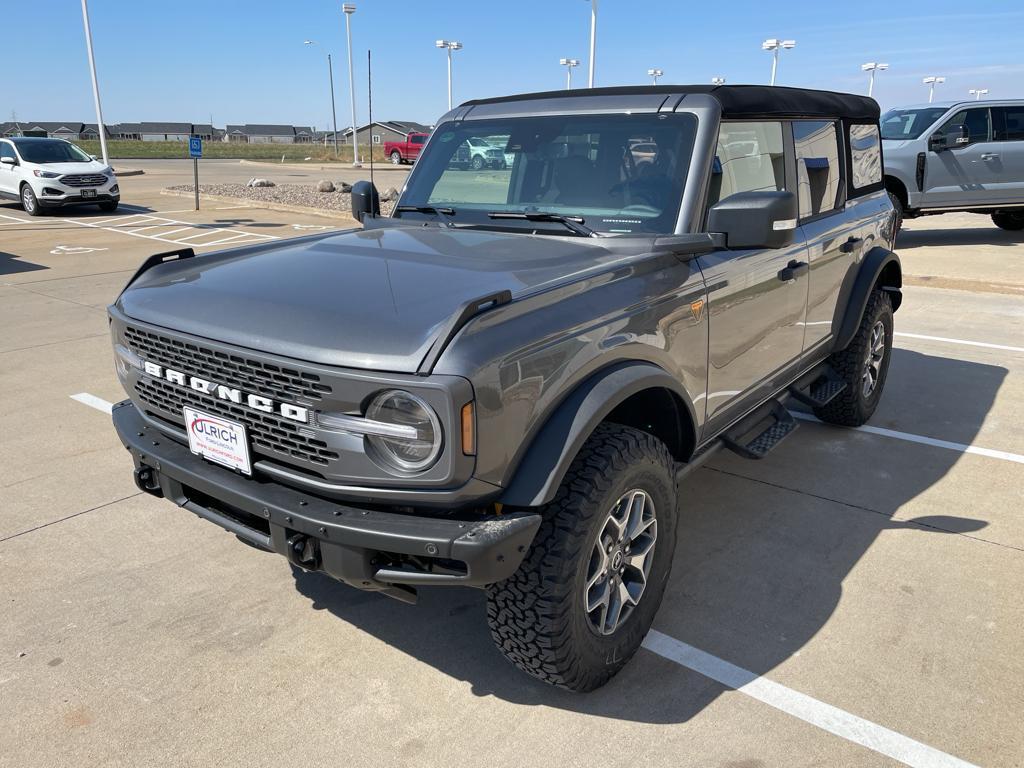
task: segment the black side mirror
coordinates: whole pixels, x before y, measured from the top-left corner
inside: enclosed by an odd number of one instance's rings
[[[792,244],[797,223],[798,207],[796,195],[790,191],[748,191],[734,194],[715,204],[709,211],[708,232],[725,234],[727,249],[775,249]]]
[[[352,186],[351,195],[351,209],[353,217],[361,223],[367,215],[374,216],[380,216],[380,201],[378,192],[375,186],[369,181],[359,181]]]
[[[968,127],[962,124],[956,124],[947,126],[944,132],[938,132],[932,135],[929,140],[929,149],[933,151],[940,151],[946,149],[950,149],[970,143],[970,135]]]

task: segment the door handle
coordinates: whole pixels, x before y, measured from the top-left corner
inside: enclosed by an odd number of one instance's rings
[[[984,153],[980,155],[982,160],[992,160],[997,159],[1001,156],[997,153]]]
[[[786,267],[778,273],[778,277],[781,281],[786,282],[793,280],[798,276],[807,272],[809,268],[809,263],[791,260]]]
[[[847,241],[840,245],[839,250],[843,253],[851,253],[860,248],[863,243],[863,239],[856,237],[850,237]]]

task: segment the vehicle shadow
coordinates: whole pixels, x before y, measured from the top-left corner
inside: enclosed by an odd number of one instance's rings
[[[896,246],[898,251],[931,246],[960,246],[979,245],[1018,246],[1024,242],[1024,232],[1013,232],[1000,229],[993,225],[989,227],[937,229],[918,230],[902,228],[898,236]]]
[[[724,453],[686,480],[680,507],[679,537],[672,575],[655,629],[761,676],[793,656],[826,625],[841,599],[844,581],[881,533],[898,531],[901,536],[955,535],[983,529],[985,521],[938,515],[909,520],[893,520],[896,511],[940,480],[960,459],[958,452],[878,438],[869,449],[874,461],[851,462],[844,450],[821,450],[822,437],[811,430],[833,430],[829,442],[846,441],[839,429],[810,424],[760,462],[749,462]],[[728,688],[644,650],[606,687],[583,696],[547,687],[513,668],[493,647],[485,621],[485,594],[471,589],[421,590],[419,605],[409,606],[347,587],[321,574],[293,570],[296,588],[318,610],[324,610],[454,678],[470,683],[476,696],[495,696],[518,704],[551,706],[598,716],[659,724],[685,722],[699,713]],[[907,386],[899,375],[913,370],[913,379],[947,383],[927,393],[943,401],[926,405],[952,412],[963,405],[957,382],[970,381],[971,405],[945,438],[970,444],[992,405],[1007,373],[1004,368],[896,350],[888,385],[894,390]],[[893,398],[905,430],[915,418],[912,392]],[[828,484],[827,494],[812,484]],[[893,591],[903,586],[894,575]]]

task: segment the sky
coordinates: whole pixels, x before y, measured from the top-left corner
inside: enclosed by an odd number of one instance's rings
[[[733,83],[767,83],[772,56],[759,48],[765,37],[796,39],[796,48],[781,53],[777,84],[866,93],[868,76],[859,69],[865,61],[888,62],[890,69],[877,75],[874,94],[884,108],[928,100],[922,76],[944,75],[947,82],[937,87],[936,100],[968,98],[969,88],[989,88],[989,98],[1024,98],[1024,52],[1020,40],[1024,9],[1018,2],[928,0],[774,1],[599,0],[595,85],[604,86],[646,83],[648,68],[663,69],[662,83],[708,83],[714,75]],[[176,121],[199,123],[281,123],[329,128],[331,115],[326,54],[333,55],[338,127],[351,124],[344,22],[340,0],[206,2],[138,0],[90,0],[89,7],[105,122]],[[454,53],[454,101],[565,87],[561,57],[580,59],[573,85],[586,85],[591,5],[585,0],[416,0],[356,0],[357,10],[352,20],[357,122],[367,121],[367,49],[373,53],[373,112],[376,120],[411,120],[432,124],[447,110],[445,53],[433,44],[439,38],[459,40],[466,47]],[[0,120],[96,121],[79,0],[4,1],[6,79],[0,94]]]

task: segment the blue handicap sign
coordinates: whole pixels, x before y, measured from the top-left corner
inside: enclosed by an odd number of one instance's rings
[[[189,142],[189,153],[191,158],[202,158],[202,140],[198,137],[190,137]]]

